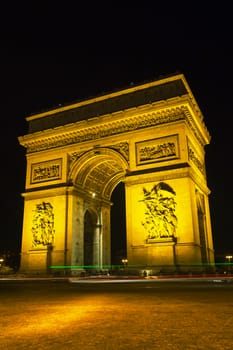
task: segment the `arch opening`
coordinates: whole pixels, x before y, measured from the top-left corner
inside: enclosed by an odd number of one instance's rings
[[[91,267],[95,264],[94,257],[94,251],[95,237],[95,233],[96,219],[91,211],[87,210],[85,213],[84,218],[84,237],[83,241],[84,263],[84,267]]]
[[[79,158],[74,166],[70,177],[77,191],[77,195],[82,197],[85,210],[83,213],[83,264],[85,269],[92,273],[102,270],[111,265],[120,265],[122,260],[126,255],[126,235],[125,212],[125,190],[123,181],[128,167],[127,163],[123,157],[116,151],[101,148],[97,151],[91,151]],[[73,255],[79,257],[76,251]]]
[[[75,186],[89,194],[94,193],[98,198],[103,199],[110,200],[111,194],[113,190],[119,182],[123,180],[127,169],[128,169],[128,164],[125,158],[120,154],[118,152],[111,149],[103,148],[98,148],[98,150],[89,151],[82,156],[73,164],[69,177],[69,181],[73,182]]]
[[[126,223],[125,190],[125,184],[121,181],[114,189],[112,193],[111,200],[113,204],[111,207],[111,264],[112,266],[116,265],[117,266],[121,264],[122,259],[127,258],[126,230]]]

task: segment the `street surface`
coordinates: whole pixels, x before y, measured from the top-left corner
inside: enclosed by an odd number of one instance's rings
[[[158,280],[132,281],[125,283],[119,281],[104,283],[93,281],[65,280],[8,280],[0,279],[0,306],[1,318],[0,349],[7,350],[25,349],[41,350],[59,349],[104,350],[141,350],[145,349],[176,350],[202,349],[209,350],[213,349],[224,350],[232,349],[233,339],[233,284],[232,280]]]

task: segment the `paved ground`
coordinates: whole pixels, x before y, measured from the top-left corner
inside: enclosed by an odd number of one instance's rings
[[[126,284],[119,281],[104,283],[90,281],[44,280],[24,280],[12,281],[0,279],[0,306],[1,318],[0,349],[8,350],[29,349],[37,350],[46,349],[116,350],[121,349],[143,350],[158,349],[163,350],[216,349],[223,350],[232,349],[233,339],[233,285],[231,281],[218,279],[212,280],[169,280],[128,281]]]

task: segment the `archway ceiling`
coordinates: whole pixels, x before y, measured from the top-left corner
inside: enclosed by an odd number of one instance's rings
[[[116,185],[124,176],[125,172],[121,165],[115,160],[111,158],[99,156],[96,156],[88,161],[80,172],[77,180],[84,190],[92,194],[102,196],[106,196],[106,190],[107,188],[107,196],[109,196]]]

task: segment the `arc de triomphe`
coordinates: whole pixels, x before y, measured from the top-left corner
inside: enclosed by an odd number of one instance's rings
[[[111,264],[111,194],[120,181],[124,183],[125,193],[127,258],[129,269],[146,269],[154,273],[161,270],[174,271],[201,270],[214,264],[214,257],[208,196],[210,192],[207,185],[205,166],[205,146],[210,142],[210,136],[204,122],[202,114],[187,82],[182,73],[172,76],[97,97],[63,106],[27,117],[29,129],[27,134],[19,137],[19,142],[26,150],[27,165],[24,198],[24,213],[20,271],[26,273],[56,273],[62,271],[72,275],[77,275],[86,268],[92,268],[96,270],[109,269]]]

